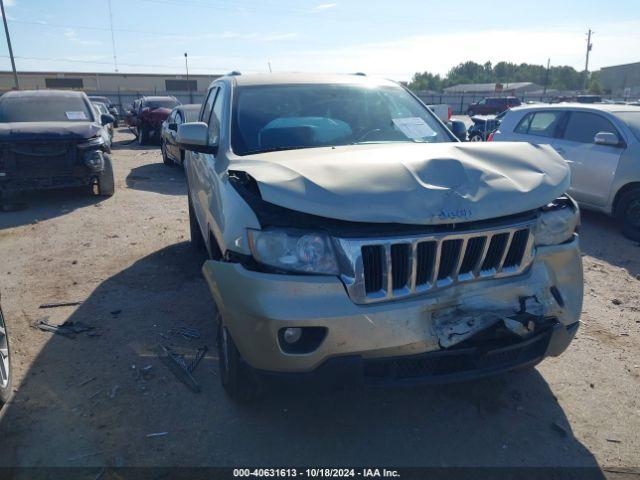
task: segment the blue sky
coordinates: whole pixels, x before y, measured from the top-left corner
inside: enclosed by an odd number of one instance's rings
[[[547,0],[520,2],[399,0],[393,1],[361,0],[111,0],[115,33],[115,48],[120,72],[184,73],[184,52],[188,52],[190,73],[223,73],[231,70],[268,71],[268,61],[275,71],[365,72],[401,80],[409,79],[414,72],[426,70],[443,74],[453,65],[466,60],[482,62],[503,60],[544,64],[549,57],[553,65],[568,65],[583,69],[587,28],[594,29],[591,69],[640,60],[640,10],[636,0],[603,1]],[[5,0],[18,70],[114,71],[108,0]],[[0,37],[0,69],[10,69],[6,43]]]

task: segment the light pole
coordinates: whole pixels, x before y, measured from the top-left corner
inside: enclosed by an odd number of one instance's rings
[[[584,83],[583,87],[584,93],[586,93],[588,82],[589,75],[588,71],[589,65],[589,58],[590,50],[591,52],[593,46],[591,42],[592,31],[593,30],[589,29],[587,35],[587,44],[586,53],[585,70]]]
[[[186,51],[184,54],[185,59],[186,77],[189,94],[190,103],[193,103],[192,92],[190,86],[189,78],[188,61],[188,55]]]
[[[3,0],[0,0],[0,7],[3,19],[4,25],[7,41],[10,58],[14,77],[15,90],[19,90],[19,83],[13,52],[10,37]]]

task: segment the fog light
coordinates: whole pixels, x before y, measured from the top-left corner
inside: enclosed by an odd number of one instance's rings
[[[283,333],[283,337],[285,342],[289,344],[292,344],[296,342],[301,338],[302,334],[302,330],[303,329],[295,327],[297,328],[286,328]]]

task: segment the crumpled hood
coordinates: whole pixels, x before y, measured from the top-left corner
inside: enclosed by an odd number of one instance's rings
[[[34,140],[38,141],[55,140],[81,140],[90,138],[99,134],[101,126],[92,122],[18,122],[14,123],[0,123],[0,141],[19,141]]]
[[[276,152],[240,157],[230,161],[229,170],[245,171],[256,180],[262,197],[265,201],[301,212],[347,221],[416,224],[437,224],[488,219],[519,213],[540,207],[565,193],[569,189],[570,177],[568,166],[550,146],[511,142],[479,143],[463,143],[362,145]]]

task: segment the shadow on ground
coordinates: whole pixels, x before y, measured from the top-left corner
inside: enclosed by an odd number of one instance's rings
[[[592,454],[572,435],[571,426],[544,378],[535,370],[507,374],[481,381],[438,387],[414,389],[377,389],[355,388],[334,392],[306,392],[296,388],[278,391],[253,406],[238,407],[228,400],[218,382],[213,303],[199,270],[202,258],[191,251],[187,243],[179,243],[149,255],[100,284],[76,311],[57,309],[57,323],[67,320],[95,325],[97,337],[83,333],[72,339],[41,332],[34,333],[49,337],[0,419],[0,465],[133,465],[282,466],[301,465],[424,466],[559,466],[598,467]],[[152,350],[159,343],[192,349],[205,344],[210,351],[193,374],[202,387],[202,394],[191,393],[156,357]],[[203,338],[189,340],[169,333],[176,324],[199,328]],[[148,366],[149,375],[140,374]]]
[[[131,169],[130,173],[126,176],[126,183],[128,188],[158,193],[166,195],[186,195],[187,191],[184,170],[179,165],[168,166],[161,162],[155,163],[149,163]]]
[[[582,210],[581,215],[582,226],[580,242],[583,253],[608,263],[625,269],[634,277],[640,274],[640,243],[624,237],[613,218],[601,213]]]
[[[63,189],[21,192],[11,199],[11,207],[9,211],[0,210],[0,230],[45,220],[67,214],[80,208],[96,205],[108,198],[90,194],[88,188],[67,188]]]

